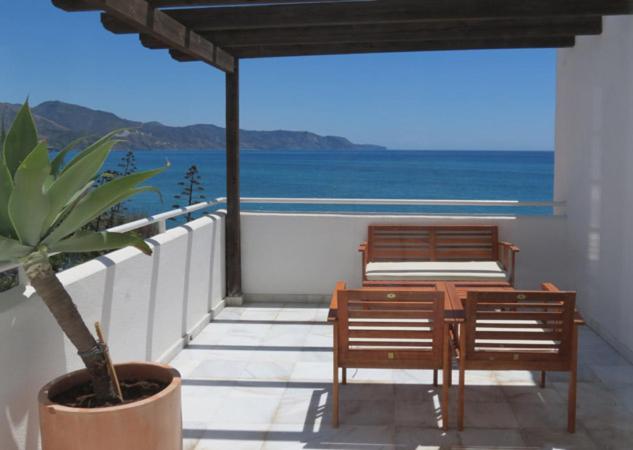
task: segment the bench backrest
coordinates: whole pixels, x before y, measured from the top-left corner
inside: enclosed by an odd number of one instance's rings
[[[575,292],[519,291],[492,291],[477,290],[468,292],[465,304],[465,361],[479,361],[490,366],[498,364],[500,368],[508,368],[534,365],[540,363],[550,363],[553,369],[564,370],[570,360],[575,311]]]
[[[368,262],[393,261],[496,261],[499,257],[498,230],[496,226],[410,226],[371,225],[368,229]]]
[[[338,356],[339,364],[344,367],[393,368],[440,368],[442,360],[444,305],[444,293],[434,288],[410,289],[395,288],[389,289],[366,288],[357,290],[338,290]]]

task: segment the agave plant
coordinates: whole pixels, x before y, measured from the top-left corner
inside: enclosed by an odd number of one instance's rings
[[[115,144],[117,132],[110,133],[79,152],[65,165],[64,161],[72,148],[72,144],[61,151],[51,160],[46,142],[38,139],[36,128],[29,106],[25,102],[4,138],[0,148],[0,263],[15,262],[22,264],[32,286],[44,302],[65,334],[76,348],[91,377],[95,395],[102,402],[114,403],[118,399],[115,388],[107,367],[105,349],[95,338],[84,322],[70,296],[56,276],[49,260],[51,254],[61,252],[86,252],[116,249],[131,245],[150,255],[150,247],[136,234],[81,230],[85,225],[105,211],[124,200],[138,193],[156,189],[139,184],[161,172],[164,168],[139,172],[112,180],[99,186],[93,183]]]

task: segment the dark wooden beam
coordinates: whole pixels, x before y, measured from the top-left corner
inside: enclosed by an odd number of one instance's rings
[[[139,39],[142,45],[147,48],[150,49],[161,49],[170,48],[167,46],[161,41],[149,35],[144,34],[140,34],[142,35],[139,35]]]
[[[169,51],[171,57],[175,60],[179,62],[193,62],[200,61],[195,58],[194,58],[190,55],[181,52],[177,50],[171,49]]]
[[[402,23],[426,20],[476,19],[491,18],[534,17],[627,14],[633,12],[633,0],[490,0],[484,1],[462,0],[378,0],[370,2],[339,2],[331,4],[299,4],[250,6],[246,7],[216,7],[175,9],[164,11],[182,23],[199,31],[256,28],[296,27],[388,23]]]
[[[171,7],[211,6],[244,6],[260,4],[270,4],[274,5],[312,3],[342,3],[349,2],[349,0],[147,0],[152,7],[158,8]],[[85,0],[59,0],[55,2],[57,6],[69,12],[82,11],[88,11],[101,10],[98,6]]]
[[[107,13],[102,13],[100,17],[101,22],[103,27],[107,30],[115,34],[133,34],[138,33],[138,29],[128,23],[117,18]]]
[[[526,38],[512,39],[496,39],[447,40],[412,42],[377,42],[334,44],[267,46],[237,47],[226,49],[239,58],[250,58],[296,56],[323,55],[366,53],[406,52],[427,51],[472,50],[497,49],[528,48],[558,48],[575,46],[575,39],[572,35],[568,37]]]
[[[578,17],[552,17],[542,18],[463,20],[414,22],[397,24],[355,25],[266,29],[230,30],[200,33],[218,45],[233,47],[265,45],[288,45],[301,44],[406,41],[483,38],[538,37],[584,35],[594,35],[602,33],[602,18],[598,16],[582,16]]]
[[[67,10],[70,4],[78,6],[85,5],[92,5],[105,12],[117,20],[125,23],[139,33],[143,33],[163,42],[169,47],[189,55],[194,58],[214,66],[224,71],[229,72],[233,70],[233,56],[210,42],[197,33],[171,17],[160,10],[152,8],[145,0],[93,0],[81,2],[74,0],[52,0],[55,5]]]
[[[240,176],[239,153],[239,60],[235,59],[233,72],[226,75],[226,169],[227,210],[225,236],[225,243],[226,297],[238,298],[242,296],[241,244],[240,203]]]
[[[168,7],[202,6],[240,6],[260,4],[290,4],[313,3],[338,3],[347,2],[350,0],[149,0],[152,6],[161,8]]]

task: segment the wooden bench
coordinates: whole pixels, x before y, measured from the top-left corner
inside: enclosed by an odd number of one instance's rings
[[[522,370],[541,371],[541,387],[545,386],[545,371],[565,371],[570,373],[568,396],[568,432],[575,432],[578,325],[585,323],[575,309],[575,292],[561,292],[553,285],[544,283],[542,291],[496,291],[476,290],[468,291],[464,302],[465,316],[458,338],[459,386],[458,428],[462,431],[464,424],[464,387],[466,370]]]
[[[519,251],[518,247],[510,243],[498,240],[498,230],[496,226],[428,226],[408,225],[404,226],[382,225],[370,225],[368,229],[368,240],[360,245],[359,250],[362,254],[362,277],[364,286],[378,286],[387,282],[392,285],[394,281],[403,283],[435,280],[442,281],[466,280],[475,281],[507,281],[514,285],[516,255]]]
[[[437,369],[443,369],[444,379],[441,396],[443,427],[446,428],[448,423],[448,388],[447,377],[450,360],[448,325],[444,324],[445,294],[434,286],[426,288],[367,288],[356,290],[348,290],[343,282],[338,282],[332,297],[329,320],[334,324],[333,357],[333,425],[337,428],[339,421],[339,368],[343,369],[343,383],[346,384],[346,368],[434,369],[434,385],[437,385]]]

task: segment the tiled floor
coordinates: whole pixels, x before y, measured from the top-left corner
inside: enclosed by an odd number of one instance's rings
[[[292,449],[481,449],[633,449],[633,367],[588,328],[581,331],[577,433],[566,433],[566,375],[549,373],[547,388],[541,389],[535,385],[536,376],[529,372],[468,372],[466,394],[466,429],[462,433],[455,430],[456,388],[451,389],[451,430],[445,433],[440,428],[438,391],[431,386],[431,371],[349,370],[349,384],[341,387],[341,427],[335,430],[330,425],[331,342],[331,327],[324,322],[328,311],[324,307],[275,304],[254,304],[238,308],[226,308],[172,363],[183,375],[183,411],[185,450]]]

